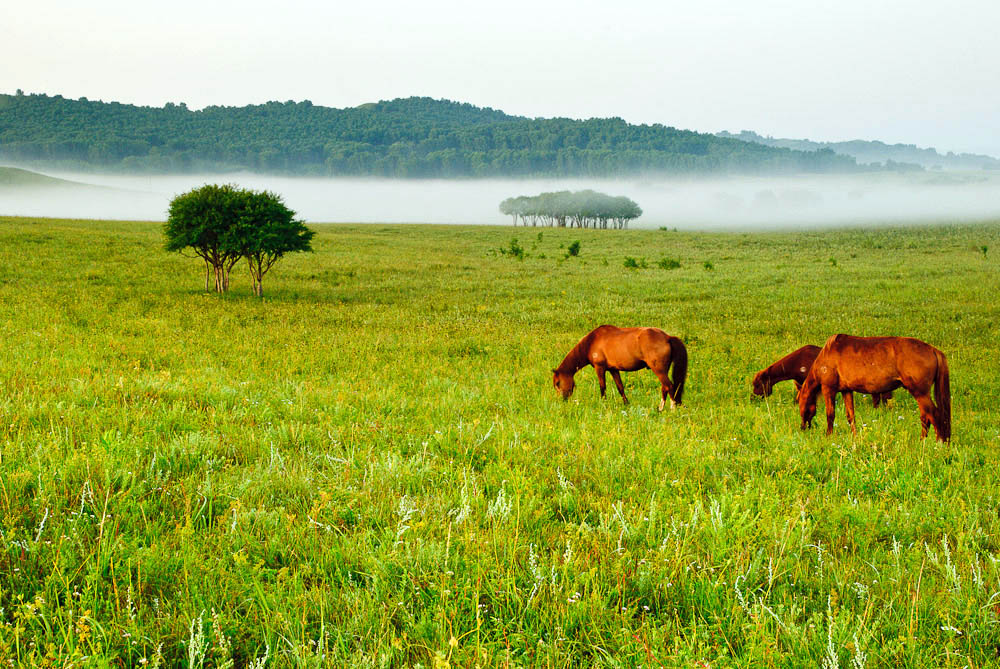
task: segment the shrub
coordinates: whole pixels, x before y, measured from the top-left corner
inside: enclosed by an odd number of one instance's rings
[[[644,269],[648,267],[646,260],[643,258],[637,259],[630,256],[625,258],[624,265],[625,268],[636,269]]]
[[[512,238],[509,247],[501,247],[499,250],[502,255],[513,257],[522,261],[525,256],[525,252],[518,242],[517,238]]]
[[[578,256],[580,251],[580,241],[573,241],[567,249],[567,257],[572,256]]]
[[[669,270],[676,269],[682,266],[681,265],[680,262],[674,259],[670,258],[662,258],[657,264],[660,269]]]

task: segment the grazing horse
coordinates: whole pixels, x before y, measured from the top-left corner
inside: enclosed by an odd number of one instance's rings
[[[949,371],[945,355],[934,347],[917,339],[905,337],[855,337],[839,333],[828,340],[816,359],[805,380],[798,396],[802,430],[810,427],[816,412],[816,397],[822,391],[826,408],[828,436],[833,430],[836,392],[843,393],[847,420],[856,434],[853,392],[884,393],[903,386],[918,402],[922,427],[921,438],[926,437],[929,425],[933,425],[939,441],[948,442],[951,436],[951,408]],[[934,402],[931,398],[932,385],[934,389]]]
[[[659,329],[646,327],[620,328],[609,325],[602,325],[583,337],[553,372],[553,384],[566,401],[575,388],[574,375],[578,370],[592,364],[597,374],[601,397],[605,397],[606,383],[605,372],[610,372],[624,403],[629,404],[620,375],[622,371],[630,372],[650,368],[661,382],[661,402],[658,409],[662,411],[668,398],[672,407],[681,404],[687,370],[688,359],[686,347],[679,338],[668,335]],[[667,374],[673,364],[672,383]]]
[[[756,374],[752,383],[752,391],[755,396],[768,397],[772,394],[773,386],[777,383],[789,380],[793,380],[796,390],[796,403],[798,393],[821,348],[813,345],[806,345],[792,352]],[[892,396],[892,391],[884,393],[876,393],[872,395],[873,406],[878,407],[888,402]]]

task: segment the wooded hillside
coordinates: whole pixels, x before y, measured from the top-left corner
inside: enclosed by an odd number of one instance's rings
[[[656,125],[631,125],[619,118],[580,120],[562,119],[530,119],[472,105],[427,98],[400,99],[340,109],[317,106],[308,101],[191,110],[182,104],[156,108],[25,93],[0,96],[0,158],[24,164],[54,164],[65,167],[172,173],[211,170],[247,170],[287,174],[416,177],[610,176],[644,174],[816,172],[837,172],[858,170],[854,159],[825,151],[803,152]]]

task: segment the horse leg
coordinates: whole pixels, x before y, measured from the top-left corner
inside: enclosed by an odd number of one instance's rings
[[[629,402],[625,394],[623,383],[621,379],[619,371],[615,369],[611,369],[610,372],[623,401],[623,403],[627,405]]]
[[[849,391],[842,391],[845,407],[845,412],[853,434],[856,435],[856,433],[854,403],[853,392]]]
[[[822,390],[825,406],[827,421],[827,435],[831,435],[833,433],[833,429],[835,414],[835,403],[836,393],[832,387],[824,385]]]
[[[943,441],[940,436],[941,433],[938,418],[938,410],[931,399],[929,394],[916,395],[911,392],[918,403],[922,427],[921,436],[922,439],[926,437],[928,432],[928,426],[932,424],[939,441]]]
[[[670,408],[675,410],[676,403],[673,397],[673,393],[674,389],[666,370],[655,369],[651,369],[657,377],[661,384],[661,401],[657,410],[662,412],[668,399],[670,402]]]
[[[607,368],[603,366],[595,365],[594,368],[598,379],[601,399],[605,398],[606,388],[606,374]]]

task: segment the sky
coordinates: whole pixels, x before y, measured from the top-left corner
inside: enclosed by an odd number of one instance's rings
[[[552,2],[527,0],[484,3],[441,0],[362,2],[287,0],[281,3],[258,0],[178,0],[168,3],[51,0],[44,2],[5,2],[0,10],[0,93],[43,93],[152,106],[184,102],[191,108],[307,99],[318,105],[341,107],[415,95],[467,102],[529,117],[620,117],[632,123],[656,123],[705,132],[752,130],[765,135],[826,141],[868,139],[1000,156],[1000,3],[996,0],[700,0],[641,0]]]

